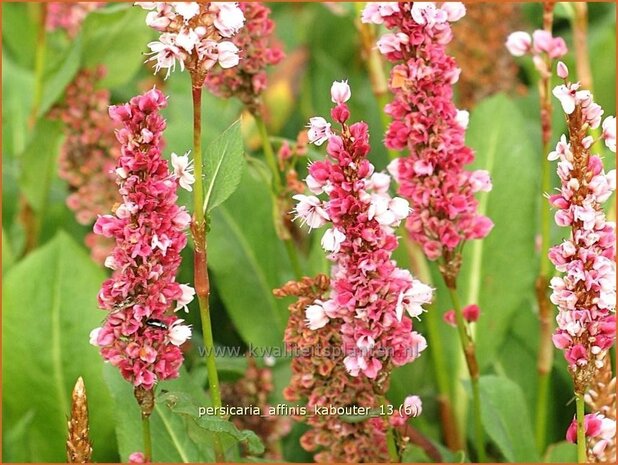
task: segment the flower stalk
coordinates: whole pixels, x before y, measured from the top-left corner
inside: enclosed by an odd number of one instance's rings
[[[475,447],[477,454],[477,458],[479,462],[486,462],[486,457],[484,441],[484,432],[482,423],[479,384],[480,373],[476,353],[475,343],[464,318],[459,298],[455,284],[447,275],[443,275],[455,312],[456,325],[460,342],[468,370],[471,384],[473,406],[472,407],[475,432]]]
[[[152,443],[150,423],[150,416],[145,416],[147,415],[142,414],[142,430],[144,450],[144,454],[145,462],[150,462],[152,459]]]
[[[203,182],[203,166],[201,140],[202,123],[201,112],[202,90],[202,82],[192,74],[193,128],[193,144],[194,174],[197,181],[194,186],[194,202],[195,208],[191,230],[194,243],[194,283],[199,305],[204,345],[206,353],[206,364],[208,376],[209,391],[213,407],[219,411],[221,406],[221,396],[215,357],[214,344],[210,314],[209,298],[210,294],[210,286],[208,274],[206,233],[207,227],[205,213],[201,207],[204,203]],[[213,445],[216,461],[221,462],[226,461],[219,436],[216,433],[213,437]]]
[[[584,418],[585,420],[585,404],[583,395],[576,394],[577,439],[577,457],[578,463],[587,463],[586,442],[586,436]]]

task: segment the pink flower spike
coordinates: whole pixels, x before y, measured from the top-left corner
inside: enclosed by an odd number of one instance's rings
[[[518,31],[512,33],[507,37],[506,46],[509,51],[512,55],[517,57],[522,56],[529,52],[532,46],[532,40],[531,36],[526,32],[522,31]]]
[[[557,74],[561,79],[565,79],[568,77],[569,73],[568,67],[561,61],[559,61],[557,65]]]
[[[181,262],[180,253],[187,243],[186,231],[189,221],[187,212],[176,204],[178,183],[173,182],[174,176],[169,170],[168,162],[161,156],[162,138],[165,122],[159,111],[167,105],[167,99],[159,90],[153,89],[131,99],[129,103],[109,112],[121,120],[124,127],[116,133],[122,148],[116,169],[122,202],[117,208],[114,216],[100,216],[94,227],[94,232],[115,238],[115,248],[105,262],[114,270],[112,277],[104,282],[98,296],[99,306],[109,312],[101,329],[91,334],[105,360],[117,367],[124,378],[135,386],[150,390],[160,381],[177,377],[184,357],[178,346],[190,337],[190,328],[181,324],[171,309],[174,300],[181,304],[189,303],[190,287],[176,283],[176,275]]]

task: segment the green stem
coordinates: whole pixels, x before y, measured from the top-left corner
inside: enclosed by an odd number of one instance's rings
[[[47,13],[47,3],[41,3],[37,5],[39,18],[35,56],[34,71],[33,103],[30,112],[28,124],[31,129],[35,127],[39,114],[42,99],[44,83],[43,80],[45,65],[47,35],[45,26]],[[21,204],[19,216],[22,220],[26,236],[23,254],[26,255],[37,247],[40,232],[42,223],[42,212],[46,210],[43,207],[40,212],[35,212],[25,196],[22,192],[20,202]]]
[[[399,463],[400,459],[394,435],[392,426],[388,423],[388,414],[385,414],[383,417],[387,423],[387,430],[386,434],[387,450],[389,455],[390,463]],[[387,406],[389,405],[387,400],[385,397],[381,397],[381,404],[384,412],[387,412],[388,410]]]
[[[479,372],[478,363],[476,358],[474,341],[469,333],[464,319],[458,294],[454,288],[448,287],[449,292],[454,308],[456,319],[458,334],[469,372],[472,390],[473,408],[473,416],[475,431],[475,445],[477,456],[479,462],[486,462],[486,457],[484,445],[484,434],[482,422],[479,386]]]
[[[150,423],[150,415],[142,415],[142,427],[144,451],[143,451],[145,458],[146,463],[152,462],[152,443]]]
[[[451,390],[448,375],[449,371],[442,338],[440,334],[440,317],[435,309],[429,307],[425,321],[428,339],[431,349],[430,354],[438,389],[438,402],[440,410],[440,420],[445,443],[451,451],[461,450],[463,446],[452,402],[453,394]],[[425,284],[432,285],[433,280],[426,259],[420,247],[412,242],[404,226],[399,232],[408,256],[412,273]]]
[[[549,400],[549,389],[553,357],[553,345],[551,339],[552,328],[551,317],[551,306],[548,296],[548,291],[551,272],[551,264],[547,255],[550,247],[552,214],[548,203],[542,200],[540,211],[540,228],[541,242],[539,254],[540,263],[539,274],[535,283],[540,329],[537,362],[537,393],[535,415],[535,436],[537,449],[540,454],[544,452],[546,445],[547,423]],[[549,152],[552,135],[552,115],[553,111],[551,85],[551,72],[554,62],[548,58],[546,64],[550,75],[542,77],[540,83],[541,126],[542,132],[541,140],[542,150],[540,161],[541,165],[541,195],[548,193],[552,190],[551,166],[547,158]],[[545,31],[552,32],[553,24],[553,3],[545,3],[543,14],[543,27]]]
[[[266,126],[261,116],[255,114],[254,116],[257,128],[261,138],[264,153],[266,161],[271,171],[273,180],[273,192],[280,193],[282,189],[282,184],[280,172],[278,168],[277,161],[271,144]]]
[[[584,420],[585,414],[585,410],[584,397],[581,395],[576,395],[577,428],[577,453],[578,463],[586,463],[587,461],[586,445],[585,426]]]
[[[273,219],[277,235],[284,243],[286,251],[294,272],[296,279],[302,279],[303,273],[296,247],[284,223],[284,219],[279,202],[283,191],[283,187],[280,172],[268,132],[264,120],[257,112],[254,117],[261,138],[264,155],[271,172],[272,178],[271,190],[273,194]]]
[[[390,459],[390,463],[399,463],[400,460],[395,440],[393,430],[390,425],[387,430],[387,447]]]
[[[211,324],[209,302],[210,286],[207,268],[207,260],[206,221],[204,211],[202,207],[204,201],[202,168],[203,164],[201,142],[201,110],[202,84],[194,82],[192,88],[194,125],[193,140],[193,148],[194,166],[196,182],[193,187],[194,197],[194,216],[191,228],[194,244],[194,274],[195,288],[199,304],[206,359],[210,395],[212,404],[220,416],[221,410],[221,397],[215,358],[213,334]],[[213,438],[213,446],[216,462],[224,462],[225,458],[219,434],[214,433]]]

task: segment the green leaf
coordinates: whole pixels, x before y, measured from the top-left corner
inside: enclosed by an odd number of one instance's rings
[[[492,176],[493,188],[491,192],[479,195],[479,212],[491,218],[495,225],[489,236],[482,240],[473,241],[466,247],[459,286],[461,290],[464,304],[477,303],[482,310],[476,328],[477,353],[481,369],[492,361],[505,338],[511,321],[516,313],[530,308],[534,301],[534,283],[538,268],[538,258],[535,252],[535,233],[540,202],[544,201],[539,186],[541,158],[524,136],[526,130],[525,122],[515,104],[502,94],[482,102],[472,113],[466,142],[476,151],[475,169],[487,169]]]
[[[47,200],[50,183],[55,173],[56,165],[55,161],[59,152],[60,144],[64,136],[61,122],[41,119],[35,128],[33,137],[21,157],[22,168],[19,180],[19,186],[33,209],[37,212],[41,212],[44,208]]]
[[[27,432],[27,447],[12,452],[17,462],[65,462],[66,418],[70,410],[71,393],[77,378],[82,375],[86,386],[90,408],[91,432],[95,448],[95,461],[116,461],[112,426],[108,419],[111,408],[111,400],[104,386],[100,368],[102,361],[96,349],[88,343],[89,332],[101,322],[102,314],[97,309],[96,297],[104,275],[81,248],[62,231],[50,242],[13,267],[8,273],[3,283],[3,401],[4,411],[3,426],[8,432],[19,424],[32,411],[34,416]]]
[[[197,403],[190,395],[180,392],[167,392],[158,397],[158,402],[168,407],[172,412],[185,418],[189,427],[189,434],[197,441],[201,442],[205,440],[209,442],[212,433],[228,435],[236,441],[247,447],[250,454],[260,454],[264,452],[264,447],[261,441],[253,431],[247,430],[240,431],[232,422],[219,416],[200,414],[199,408],[203,406]]]
[[[119,86],[129,81],[139,70],[144,60],[144,53],[147,49],[147,44],[153,33],[145,24],[145,13],[141,8],[130,5],[117,4],[111,7],[97,10],[88,15],[82,26],[84,43],[82,57],[83,67],[92,67],[100,65],[104,65],[107,71],[106,77],[101,81],[100,86],[107,88]]]
[[[218,208],[212,213],[211,228],[208,237],[209,251],[208,249],[209,267],[214,276],[215,287],[237,329],[245,342],[268,347],[281,346],[288,313],[286,303],[272,295],[272,290],[292,278],[291,268],[282,244],[275,234],[272,218],[272,206],[269,188],[245,172],[239,188],[222,207]]]
[[[521,388],[508,378],[489,375],[480,377],[479,382],[482,422],[487,433],[504,455],[508,462],[538,462],[539,458],[537,453],[533,435],[533,430],[528,411]]]
[[[31,72],[15,63],[8,54],[2,53],[2,68],[3,72],[2,87],[3,98],[2,113],[3,118],[2,125],[2,144],[3,156],[14,157],[23,151],[27,142],[27,133],[28,129],[27,122],[32,102],[33,77]]]
[[[38,110],[38,117],[45,115],[50,108],[58,101],[63,94],[66,87],[73,79],[80,67],[80,59],[82,51],[82,42],[79,35],[64,52],[52,63],[50,68],[47,68],[43,76],[43,88],[41,101]]]
[[[227,129],[206,148],[204,155],[204,164],[205,182],[204,189],[205,195],[204,210],[209,212],[229,198],[238,187],[245,167],[244,151],[239,119]]]
[[[153,451],[153,459],[157,462],[195,462],[212,461],[214,457],[207,447],[200,447],[186,434],[184,421],[163,405],[156,403],[150,419]],[[133,394],[133,388],[120,374],[116,368],[110,365],[105,365],[104,377],[114,400],[115,407],[114,416],[120,456],[125,463],[132,452],[143,451],[143,442],[140,410]],[[180,376],[177,380],[163,382],[159,385],[164,389],[170,388],[176,391],[199,393],[205,405],[207,400],[200,388],[192,382],[186,371],[182,370]]]
[[[34,58],[36,47],[37,25],[37,5],[24,3],[10,2],[2,2],[2,33],[3,41],[11,55],[19,65],[25,68],[32,68],[34,65]],[[40,3],[40,8],[46,7],[45,3]]]
[[[546,463],[577,463],[577,446],[569,442],[563,441],[550,445],[548,448],[543,461]]]

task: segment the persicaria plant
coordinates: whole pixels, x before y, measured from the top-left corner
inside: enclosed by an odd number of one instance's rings
[[[238,463],[242,462],[337,463],[616,463],[616,289],[615,176],[616,130],[614,87],[615,6],[606,2],[483,3],[473,2],[103,2],[2,3],[3,135],[2,268],[3,272],[2,459],[9,463]]]

